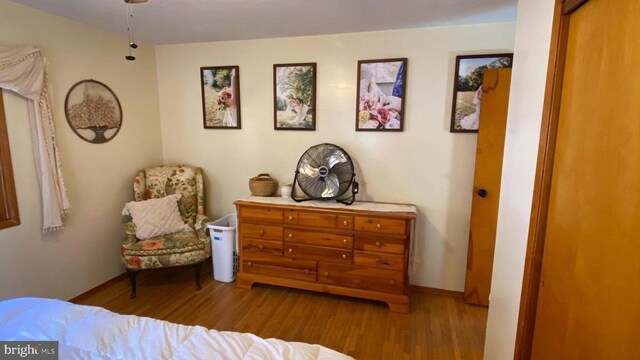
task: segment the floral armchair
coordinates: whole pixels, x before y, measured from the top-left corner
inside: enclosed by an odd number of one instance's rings
[[[178,207],[183,221],[190,227],[186,230],[149,239],[137,239],[136,234],[136,225],[130,221],[123,226],[128,238],[121,244],[121,257],[128,273],[131,283],[131,298],[136,297],[136,275],[139,270],[178,266],[195,265],[196,284],[197,290],[201,289],[200,278],[201,267],[204,260],[211,256],[211,244],[207,232],[206,224],[210,221],[204,214],[204,189],[202,172],[200,168],[184,165],[162,166],[140,170],[134,181],[134,201],[141,201],[179,193],[183,196],[178,201]]]

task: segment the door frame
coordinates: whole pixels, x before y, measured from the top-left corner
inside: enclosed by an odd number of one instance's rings
[[[544,101],[536,173],[534,183],[532,206],[527,245],[515,347],[514,359],[530,359],[534,332],[545,239],[553,168],[556,147],[557,131],[560,109],[570,17],[573,12],[590,0],[556,0],[552,26],[551,43]]]

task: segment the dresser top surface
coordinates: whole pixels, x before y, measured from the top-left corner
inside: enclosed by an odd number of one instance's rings
[[[351,205],[347,205],[334,201],[313,201],[296,202],[290,198],[276,197],[269,197],[250,196],[238,199],[234,203],[238,205],[249,205],[253,204],[268,205],[274,205],[301,208],[311,208],[328,209],[359,212],[359,211],[366,212],[401,213],[411,214],[415,215],[417,211],[415,206],[410,204],[383,203],[375,202],[364,202],[356,201]]]

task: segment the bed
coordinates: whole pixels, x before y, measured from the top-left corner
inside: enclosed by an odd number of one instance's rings
[[[200,326],[188,326],[176,324],[165,321],[129,315],[120,315],[99,307],[76,305],[65,301],[37,298],[19,298],[0,301],[0,340],[32,341],[59,341],[59,349],[60,359],[316,359],[339,360],[352,358],[322,346],[296,342],[288,342],[276,339],[264,339],[252,334],[210,330]]]

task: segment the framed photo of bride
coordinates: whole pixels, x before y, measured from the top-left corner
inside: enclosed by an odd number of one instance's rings
[[[316,124],[316,63],[299,63],[295,64],[277,64],[273,65],[274,73],[274,130],[315,130]]]
[[[240,95],[239,80],[239,66],[217,66],[215,67],[200,67],[200,73],[202,97],[203,123],[205,129],[241,129]]]

